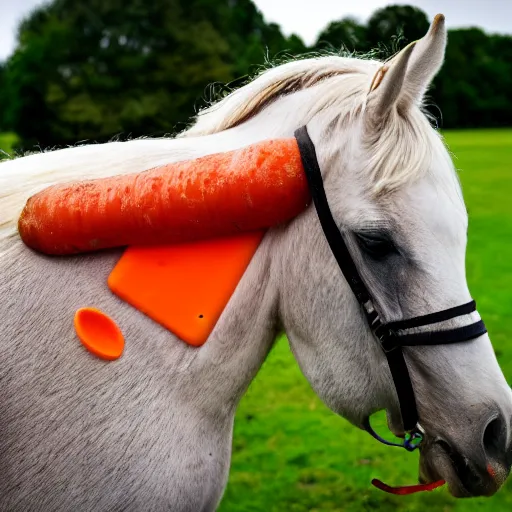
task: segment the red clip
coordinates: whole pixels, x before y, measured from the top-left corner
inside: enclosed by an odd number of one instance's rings
[[[408,495],[420,492],[427,491],[431,491],[445,484],[445,480],[441,480],[427,484],[421,484],[406,486],[392,487],[388,485],[377,479],[373,479],[371,483],[377,488],[383,491],[391,494],[400,495]]]

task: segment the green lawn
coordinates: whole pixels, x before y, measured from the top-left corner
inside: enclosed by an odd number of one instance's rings
[[[445,489],[406,497],[393,497],[370,487],[371,477],[377,477],[393,485],[414,483],[417,473],[417,455],[382,446],[329,411],[316,397],[297,367],[284,338],[279,341],[241,403],[236,417],[232,465],[229,483],[220,510],[224,512],[373,511],[473,511],[492,510],[496,512],[512,510],[512,477],[501,491],[491,499],[457,500],[451,498]],[[446,132],[446,139],[456,157],[456,165],[460,172],[470,217],[468,260],[468,274],[471,290],[485,319],[501,364],[508,381],[512,383],[512,325],[509,321],[512,314],[512,180],[512,130]]]
[[[11,152],[14,145],[18,139],[16,135],[11,133],[0,133],[0,160],[7,157]]]

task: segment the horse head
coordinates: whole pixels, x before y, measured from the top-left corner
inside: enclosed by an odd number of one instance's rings
[[[465,259],[468,217],[453,164],[439,134],[431,126],[421,107],[426,89],[443,62],[446,39],[444,19],[438,15],[424,39],[410,45],[380,67],[368,83],[365,96],[355,96],[349,108],[336,115],[332,106],[329,121],[323,112],[308,123],[333,216],[380,318],[385,322],[394,322],[449,309],[471,300],[465,274]],[[381,408],[387,410],[390,429],[401,437],[405,432],[397,397],[403,382],[394,383],[385,356],[373,335],[363,311],[342,274],[328,246],[313,207],[287,228],[293,235],[287,238],[282,260],[282,321],[297,361],[314,389],[330,408],[364,429],[370,415]],[[425,433],[420,462],[420,479],[425,483],[444,478],[454,496],[492,495],[506,480],[512,461],[511,435],[512,395],[498,364],[487,333],[467,342],[403,348],[415,395],[419,418]],[[439,331],[467,326],[480,320],[477,311],[469,310],[466,314],[408,330],[413,333],[430,331],[434,340]]]

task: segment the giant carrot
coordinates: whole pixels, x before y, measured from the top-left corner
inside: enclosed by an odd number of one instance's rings
[[[184,242],[267,228],[291,219],[305,209],[310,199],[296,140],[292,138],[264,141],[238,150],[206,156],[199,159],[175,163],[138,173],[101,179],[52,186],[31,197],[27,202],[20,217],[18,226],[21,237],[28,246],[43,253],[63,255],[129,245],[139,245]]]

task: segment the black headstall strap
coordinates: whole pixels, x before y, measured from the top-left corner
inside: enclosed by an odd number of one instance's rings
[[[434,324],[469,314],[477,310],[474,301],[445,310],[395,322],[382,323],[374,306],[371,294],[362,280],[342,235],[331,213],[326,195],[314,145],[305,125],[294,132],[297,141],[310,192],[324,233],[335,258],[346,280],[364,311],[372,332],[379,341],[387,359],[397,394],[405,433],[417,433],[421,441],[422,431],[419,420],[413,387],[402,349],[403,346],[433,345],[464,342],[475,338],[487,332],[484,323],[480,320],[465,326],[446,330],[432,330],[420,332],[407,332],[411,329]],[[412,450],[418,445],[404,445],[407,449]]]

